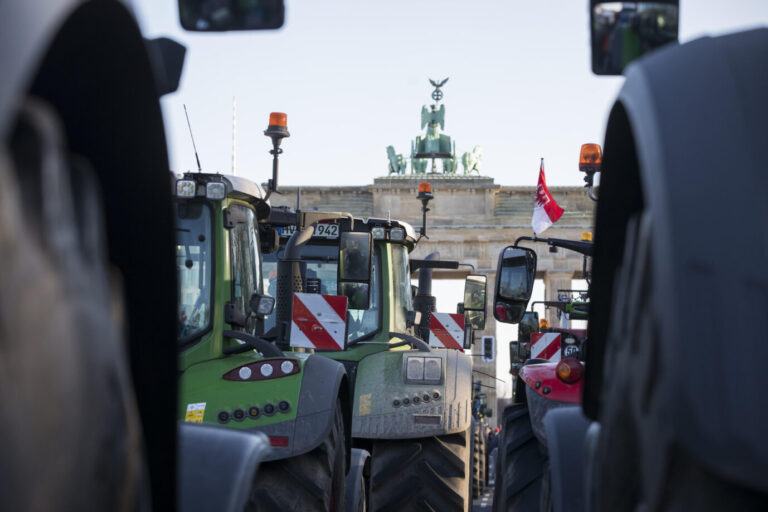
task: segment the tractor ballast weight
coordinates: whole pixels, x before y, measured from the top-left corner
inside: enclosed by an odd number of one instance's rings
[[[607,124],[600,195],[596,217],[595,249],[584,408],[588,417],[601,423],[595,463],[606,462],[605,432],[621,432],[612,417],[635,425],[635,434],[626,433],[623,442],[637,446],[636,460],[643,479],[637,491],[652,507],[660,502],[666,485],[676,486],[678,475],[670,473],[673,462],[703,467],[708,475],[763,493],[768,492],[768,446],[764,441],[766,416],[754,413],[767,408],[762,361],[768,360],[768,345],[752,334],[753,318],[762,318],[768,305],[763,285],[768,281],[765,202],[762,198],[768,157],[764,147],[768,136],[768,29],[760,29],[713,38],[702,38],[683,45],[665,48],[631,65]],[[729,262],[714,241],[719,233],[729,233],[727,255],[738,255],[738,262]],[[709,379],[685,369],[719,368]],[[646,323],[657,326],[652,337],[633,327]],[[739,340],[739,350],[723,349],[726,340]],[[645,336],[637,341],[621,332]],[[727,201],[726,208],[711,207]],[[732,321],[717,321],[727,315]]]

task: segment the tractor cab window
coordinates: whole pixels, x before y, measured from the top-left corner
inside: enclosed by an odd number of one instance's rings
[[[409,271],[408,255],[407,250],[404,246],[391,244],[393,273],[392,271],[393,288],[396,302],[395,307],[395,329],[402,332],[406,332],[406,316],[407,312],[413,310],[411,288],[411,282]]]
[[[304,277],[305,291],[312,293],[319,293],[325,295],[338,295],[337,279],[338,275],[338,245],[306,245],[302,252],[302,260],[307,263],[306,272]],[[381,320],[381,268],[379,251],[375,249],[372,262],[371,303],[370,308],[366,310],[348,310],[348,342],[358,340],[372,335],[379,331]],[[284,256],[284,246],[274,253],[264,255],[263,268],[264,273],[263,284],[267,294],[277,297],[277,261]],[[276,313],[274,312],[264,321],[265,332],[274,327]]]
[[[237,204],[232,204],[229,209],[236,211],[236,216],[247,220],[242,223],[237,223],[230,231],[230,247],[232,270],[232,302],[246,317],[250,317],[249,301],[253,293],[261,292],[261,267],[259,263],[259,243],[257,222],[255,212],[249,207]]]
[[[211,320],[212,282],[212,213],[208,204],[197,201],[185,201],[174,204],[176,243],[176,265],[178,276],[178,340],[183,343],[193,340],[207,330]]]

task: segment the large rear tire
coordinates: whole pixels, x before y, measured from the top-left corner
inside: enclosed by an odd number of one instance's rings
[[[499,446],[499,460],[497,468],[497,477],[494,496],[494,512],[525,512],[538,510],[542,484],[543,469],[547,458],[532,430],[527,404],[520,403],[508,406],[504,411],[503,424]]]
[[[400,512],[428,510],[443,511],[467,511],[471,508],[470,489],[471,470],[470,429],[456,434],[416,439],[378,441],[374,443],[371,470],[371,509],[376,512]]]
[[[290,458],[262,463],[256,476],[256,481],[247,508],[248,512],[290,511],[344,512],[345,491],[346,461],[344,424],[341,403],[337,401],[334,425],[324,442],[308,453]]]

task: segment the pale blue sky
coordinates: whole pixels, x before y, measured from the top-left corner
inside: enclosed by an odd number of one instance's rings
[[[184,32],[178,25],[175,1],[137,0],[137,13],[147,36],[167,35],[187,45],[188,52],[180,90],[162,99],[174,172],[196,168],[182,105],[187,103],[203,169],[230,173],[232,154],[232,97],[237,96],[237,173],[263,183],[272,174],[268,140],[263,134],[270,110],[287,112],[291,138],[284,141],[280,180],[282,185],[363,185],[387,173],[386,145],[408,156],[411,141],[419,132],[421,106],[430,102],[428,78],[451,78],[444,88],[447,113],[445,132],[455,138],[458,155],[478,144],[484,148],[482,172],[504,185],[535,185],[540,157],[544,156],[549,185],[580,185],[582,177],[577,168],[578,151],[582,142],[602,142],[605,119],[623,78],[599,78],[590,73],[587,0],[463,0],[286,0],[286,25],[279,31],[215,35]],[[768,0],[682,0],[680,17],[681,40],[768,24]]]

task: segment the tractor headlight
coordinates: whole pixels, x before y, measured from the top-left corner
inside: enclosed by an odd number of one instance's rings
[[[442,359],[438,357],[431,357],[410,356],[406,357],[405,369],[406,383],[432,383],[430,384],[440,383],[442,379]]]
[[[440,382],[442,375],[442,358],[437,358],[429,357],[425,359],[424,376],[424,380],[430,382]]]
[[[424,378],[424,357],[408,357],[406,364],[406,379],[409,381],[422,381]]]
[[[177,180],[176,185],[176,195],[179,197],[191,198],[195,197],[196,193],[196,183],[192,180],[181,179],[183,180]]]
[[[226,187],[224,183],[218,182],[213,182],[206,185],[206,198],[212,200],[221,200],[225,198],[226,194]]]
[[[386,231],[384,227],[377,226],[372,228],[371,231],[372,236],[374,240],[382,240],[384,239],[386,235]]]

